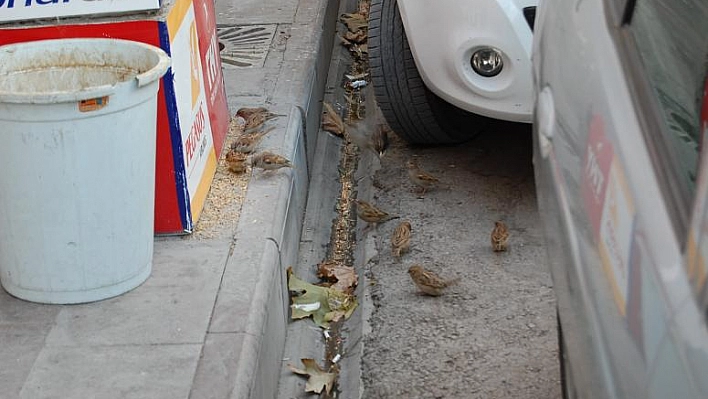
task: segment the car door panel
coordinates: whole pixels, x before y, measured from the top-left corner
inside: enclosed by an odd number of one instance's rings
[[[554,112],[566,118],[556,122],[552,141],[552,156],[547,157],[540,173],[558,176],[552,184],[564,187],[569,196],[567,213],[573,219],[568,225],[577,230],[575,234],[560,233],[565,236],[576,238],[579,253],[574,261],[575,274],[552,266],[552,273],[564,276],[568,287],[587,287],[587,298],[574,297],[568,288],[556,287],[565,336],[585,336],[576,342],[586,349],[569,349],[571,362],[576,362],[580,356],[586,369],[578,373],[591,375],[584,378],[589,385],[580,389],[594,397],[625,397],[625,393],[646,391],[646,375],[642,341],[644,327],[641,323],[641,269],[646,267],[652,256],[648,254],[646,237],[637,230],[643,226],[637,215],[638,206],[646,206],[634,178],[646,179],[646,173],[638,168],[627,169],[625,156],[636,156],[637,143],[628,149],[618,132],[626,133],[627,123],[616,122],[619,112],[632,106],[625,87],[622,107],[609,109],[598,107],[609,96],[615,96],[623,87],[596,74],[609,55],[607,45],[601,48],[585,45],[586,37],[596,28],[592,25],[606,23],[597,7],[597,2],[584,2],[577,4],[554,4],[548,8],[574,7],[573,11],[559,10],[562,15],[574,15],[572,19],[551,17],[554,11],[542,10],[550,14],[544,20],[549,26],[539,26],[541,34],[554,34],[553,47],[545,46],[543,37],[535,51],[544,52],[536,84],[537,88],[570,86],[586,95],[554,99],[559,109]],[[540,193],[547,189],[539,186],[539,202],[555,202]],[[573,62],[559,59],[573,53]],[[568,251],[573,245],[558,249]],[[638,128],[634,120],[634,137]],[[635,241],[635,237],[642,237],[642,242]],[[557,212],[556,219],[565,212]],[[546,214],[544,221],[553,217]],[[568,324],[564,319],[574,320]]]

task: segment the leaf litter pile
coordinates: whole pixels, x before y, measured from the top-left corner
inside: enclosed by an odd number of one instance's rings
[[[348,49],[353,59],[343,85],[346,102],[345,113],[346,123],[334,107],[326,101],[323,105],[322,130],[347,140],[343,147],[338,168],[341,187],[340,194],[336,204],[337,216],[333,222],[332,231],[327,259],[317,265],[317,275],[322,281],[316,285],[300,280],[288,267],[288,288],[291,293],[291,319],[312,318],[314,323],[324,329],[326,353],[324,370],[313,359],[301,359],[305,369],[287,365],[292,372],[309,377],[304,391],[320,394],[324,393],[324,397],[337,397],[333,391],[339,371],[337,363],[341,356],[342,339],[340,333],[342,323],[350,317],[358,305],[355,292],[358,282],[358,276],[353,266],[354,232],[356,217],[354,206],[356,181],[354,174],[358,163],[359,149],[347,136],[347,127],[365,117],[364,112],[369,111],[369,115],[374,115],[373,110],[363,110],[360,89],[368,85],[368,58],[367,37],[369,0],[360,0],[356,12],[341,14],[340,21],[348,28],[340,38],[342,45]]]

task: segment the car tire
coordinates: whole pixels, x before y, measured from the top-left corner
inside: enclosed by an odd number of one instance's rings
[[[408,44],[400,14],[395,0],[372,0],[370,9],[368,39],[368,49],[371,77],[377,102],[388,124],[395,133],[411,144],[450,144],[463,142],[472,139],[486,128],[493,119],[467,112],[446,102],[430,91],[424,84],[418,71]]]
[[[562,398],[565,399],[577,399],[578,397],[572,380],[572,376],[570,372],[570,366],[567,354],[567,347],[563,335],[563,333],[559,315],[557,314],[558,349],[559,364],[560,368],[560,375]]]

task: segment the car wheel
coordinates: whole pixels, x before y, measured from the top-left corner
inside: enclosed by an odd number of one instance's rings
[[[562,328],[558,314],[557,315],[558,346],[559,348],[558,353],[560,370],[561,388],[563,399],[577,399],[578,397],[572,380],[572,376],[570,372],[570,366],[567,354],[567,347],[563,335]]]
[[[372,0],[370,9],[368,39],[368,49],[371,77],[377,101],[387,122],[393,131],[408,142],[416,144],[449,144],[463,142],[471,139],[486,128],[492,119],[464,111],[444,101],[433,93],[424,85],[416,66],[406,38],[401,17],[395,0]]]

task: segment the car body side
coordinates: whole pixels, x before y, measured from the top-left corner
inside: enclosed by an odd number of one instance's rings
[[[708,246],[705,209],[708,198],[708,157],[703,157],[688,243],[681,239],[685,232],[677,231],[671,209],[652,160],[653,154],[644,134],[646,123],[637,107],[638,90],[630,82],[624,49],[618,43],[622,22],[607,0],[543,0],[539,6],[533,49],[533,71],[535,91],[534,161],[539,207],[543,221],[566,356],[574,388],[572,398],[707,398],[708,340],[704,310],[699,304],[691,285],[705,284],[705,278],[694,279],[692,269],[705,271],[700,251]]]

